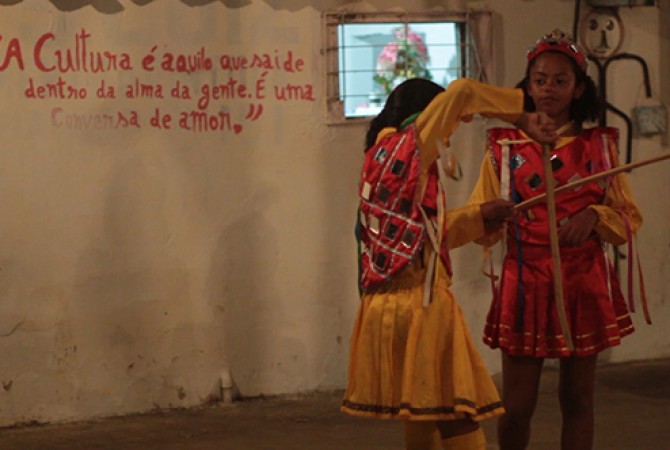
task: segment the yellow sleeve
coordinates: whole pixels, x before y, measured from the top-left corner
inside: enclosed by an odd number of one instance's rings
[[[376,137],[376,141],[375,142],[377,143],[383,139],[385,137],[394,133],[398,131],[397,128],[393,127],[386,127],[381,130],[378,133]]]
[[[487,117],[495,117],[512,123],[516,121],[523,111],[523,91],[519,89],[502,88],[465,78],[461,78],[450,83],[446,90],[435,97],[425,110],[417,117],[416,122],[419,144],[422,154],[422,168],[425,172],[438,156],[438,140],[448,144],[449,139],[461,121],[470,121],[475,113]]]
[[[642,217],[639,209],[633,199],[626,175],[622,172],[614,176],[612,180],[603,204],[589,206],[598,214],[599,220],[594,229],[604,241],[616,245],[620,245],[627,242],[627,236],[626,225],[622,216],[623,214],[627,217],[632,233],[636,233],[642,223]],[[614,141],[608,139],[610,156],[612,160],[612,166],[615,167],[619,165],[618,158],[618,152]]]
[[[499,198],[500,185],[491,157],[491,153],[487,151],[481,164],[480,169],[480,174],[474,188],[466,205],[475,205],[478,207],[483,203]],[[502,238],[502,230],[494,233],[482,233],[482,235],[475,239],[475,242],[484,246],[492,246]]]
[[[478,179],[468,201],[468,204],[479,204],[500,198],[500,185],[492,160],[491,152],[487,150],[480,166],[480,174]]]
[[[447,211],[446,218],[446,244],[448,249],[452,249],[466,244],[480,237],[484,234],[484,224],[479,205],[467,205],[460,207],[451,209]]]

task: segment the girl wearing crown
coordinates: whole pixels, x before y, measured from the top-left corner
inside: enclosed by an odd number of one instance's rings
[[[556,216],[567,329],[562,328],[554,292],[554,268],[550,243],[548,207],[543,203],[521,210],[502,232],[490,233],[478,243],[488,246],[503,238],[504,254],[501,279],[495,287],[484,333],[484,342],[492,348],[500,348],[502,354],[504,414],[498,422],[499,447],[503,450],[523,450],[529,444],[531,419],[535,408],[544,358],[560,358],[559,400],[562,413],[562,450],[592,449],[594,430],[594,379],[598,353],[609,347],[620,345],[621,338],[633,332],[633,325],[613,267],[608,258],[607,244],[620,245],[630,240],[642,222],[639,210],[633,201],[625,175],[621,173],[602,182],[586,184],[555,197]],[[550,155],[552,180],[546,181],[542,146],[517,129],[497,128],[489,130],[487,154],[469,203],[476,204],[504,197],[518,203],[546,192],[546,182],[560,186],[617,165],[618,129],[604,127],[584,128],[584,122],[600,118],[601,106],[594,82],[587,74],[586,54],[566,35],[557,30],[535,43],[528,52],[526,74],[518,86],[525,91],[525,110],[544,112],[553,119],[562,133]]]

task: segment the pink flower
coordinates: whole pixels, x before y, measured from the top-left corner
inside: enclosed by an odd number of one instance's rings
[[[428,61],[428,55],[427,48],[420,36],[413,32],[409,32],[408,37],[408,43],[415,47],[419,53],[425,57]]]
[[[392,88],[393,82],[397,79],[420,76],[430,78],[430,73],[427,67],[430,60],[428,53],[427,47],[421,37],[416,33],[404,27],[399,27],[393,30],[394,40],[386,44],[378,56],[374,79],[378,83],[385,89],[388,94]]]
[[[416,33],[412,31],[407,28],[407,38],[405,35],[405,27],[400,27],[393,31],[396,39],[400,41],[406,41],[408,45],[413,47],[424,57],[428,60],[428,55],[427,48],[421,37]]]
[[[380,53],[378,57],[378,61],[383,60],[391,62],[395,62],[397,58],[399,48],[399,44],[395,41],[387,44]]]

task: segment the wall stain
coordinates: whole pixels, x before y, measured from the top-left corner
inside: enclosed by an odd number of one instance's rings
[[[14,325],[14,326],[11,330],[5,333],[0,333],[0,337],[8,337],[12,335],[24,324],[25,320],[23,320]]]
[[[186,397],[186,392],[184,388],[185,387],[179,386],[177,390],[177,394],[179,399],[182,400]]]

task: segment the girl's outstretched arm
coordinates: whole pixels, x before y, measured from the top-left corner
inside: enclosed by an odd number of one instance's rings
[[[513,124],[525,131],[535,140],[542,143],[553,143],[556,139],[554,122],[542,113],[525,113],[523,109],[524,92],[520,89],[515,89],[498,87],[466,78],[461,78],[450,83],[446,90],[435,97],[425,110],[417,117],[416,121],[419,143],[422,153],[422,167],[426,171],[438,156],[438,142],[448,143],[449,139],[461,121],[469,122],[475,114],[485,117],[498,118]]]

